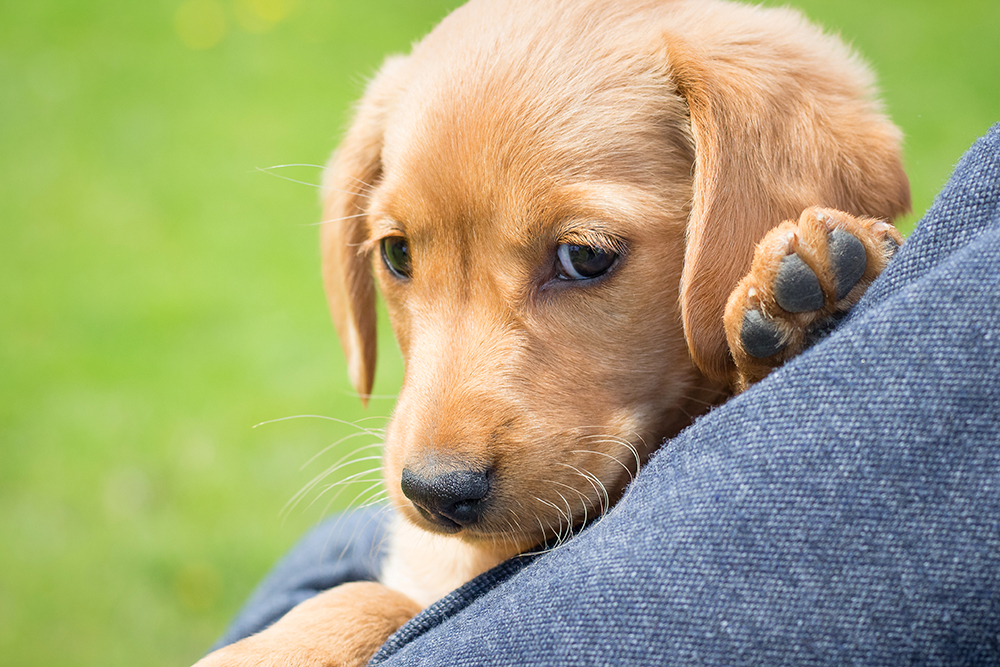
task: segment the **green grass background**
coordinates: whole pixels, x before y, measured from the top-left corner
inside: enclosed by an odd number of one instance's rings
[[[256,581],[301,532],[321,517],[323,502],[279,518],[281,508],[310,478],[359,441],[349,441],[302,468],[314,453],[352,432],[350,427],[315,419],[290,420],[252,429],[260,421],[302,414],[320,414],[349,420],[389,414],[392,400],[376,400],[366,413],[352,395],[321,292],[317,246],[317,190],[257,170],[286,163],[321,164],[337,142],[349,105],[387,52],[404,50],[457,3],[441,1],[181,0],[10,0],[0,4],[0,662],[4,665],[189,665],[211,643]],[[965,148],[1000,117],[1000,4],[994,0],[802,1],[796,5],[855,44],[878,71],[889,111],[906,133],[906,160],[918,213],[924,211]],[[385,336],[376,393],[393,394],[402,372],[390,338]],[[288,178],[316,182],[317,169],[279,169]]]

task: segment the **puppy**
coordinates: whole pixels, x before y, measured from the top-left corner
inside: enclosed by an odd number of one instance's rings
[[[327,174],[322,243],[325,287],[354,385],[363,397],[371,391],[376,352],[374,297],[378,284],[406,363],[404,383],[385,439],[384,475],[398,518],[381,582],[343,585],[302,604],[270,629],[207,657],[200,665],[352,665],[365,663],[389,634],[429,603],[503,560],[555,538],[608,510],[654,449],[710,406],[768,374],[857,301],[903,239],[887,221],[909,210],[909,186],[900,162],[900,135],[873,98],[869,70],[838,40],[823,34],[792,10],[757,8],[714,0],[473,0],[448,17],[407,56],[390,58],[370,84]]]

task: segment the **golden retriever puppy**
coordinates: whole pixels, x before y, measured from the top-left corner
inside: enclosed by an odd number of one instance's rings
[[[900,164],[900,134],[881,112],[867,68],[837,39],[824,34],[790,9],[765,9],[714,0],[472,0],[448,17],[406,56],[390,58],[368,87],[352,125],[328,168],[322,242],[326,291],[354,385],[363,396],[371,391],[376,352],[374,290],[381,288],[406,365],[405,379],[385,441],[383,475],[398,516],[381,582],[339,586],[297,607],[270,629],[207,657],[200,665],[362,665],[394,630],[425,606],[479,573],[606,512],[654,449],[710,406],[744,387],[802,349],[814,333],[856,302],[902,240],[887,221],[909,210],[909,185]]]

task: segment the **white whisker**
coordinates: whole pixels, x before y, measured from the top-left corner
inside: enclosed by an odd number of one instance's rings
[[[595,450],[572,450],[572,453],[580,453],[593,454],[604,457],[611,460],[616,463],[624,469],[631,479],[634,475],[634,471],[621,461],[615,457],[607,453]],[[602,440],[598,442],[608,443],[623,444],[614,440]]]
[[[374,434],[382,434],[378,432],[358,426],[357,423],[324,415],[306,414],[295,415],[268,420],[256,424],[251,428],[255,428],[280,422],[298,419],[319,419],[349,426],[359,430]]]
[[[288,164],[272,165],[272,166],[259,169],[265,170],[269,170],[285,168],[300,167],[314,168],[322,170],[326,168],[322,165],[306,163],[290,163]]]
[[[292,178],[281,174],[273,173],[274,169],[284,167],[301,166],[299,165],[278,165],[278,166],[266,168],[256,168],[257,171],[291,182],[329,192],[334,192],[370,199],[370,194],[366,193],[362,190],[354,191],[343,190],[326,186],[321,184],[313,183]],[[314,165],[300,165],[303,166],[316,166]]]
[[[555,535],[557,544],[561,544],[563,540],[563,519],[565,519],[567,523],[571,525],[572,521],[570,516],[565,515],[562,511],[562,509],[555,504],[535,496],[535,500],[552,508],[558,514],[559,522]]]
[[[339,470],[357,463],[374,460],[381,460],[381,455],[352,458],[345,460],[359,451],[370,448],[370,446],[366,446],[352,452],[348,457],[344,457],[338,462],[329,467],[315,477],[298,493],[293,498],[297,497],[310,490],[327,477]],[[373,469],[378,470],[380,466]]]
[[[319,226],[343,221],[347,220],[367,217],[369,214],[366,212],[357,214],[344,216],[336,218],[326,219],[312,223],[308,223],[302,226]]]
[[[315,454],[298,469],[302,471],[321,456],[337,446],[350,439],[357,437],[365,436],[370,434],[362,432],[358,432],[344,437],[325,447]],[[379,448],[383,445],[381,441],[377,441],[360,447],[356,449],[333,464],[336,465],[343,461],[347,458],[351,456],[367,449]]]
[[[328,485],[307,505],[307,508],[312,506],[318,500],[330,490],[339,487],[340,488],[330,501],[330,504],[337,499],[350,481],[374,473],[381,474],[380,468],[373,468],[350,475],[342,479]],[[379,480],[361,480],[364,481],[381,481]]]
[[[595,484],[600,487],[599,493],[603,493],[604,501],[602,514],[611,506],[610,496],[604,483],[594,474],[580,469],[570,464],[562,463],[557,464],[569,468],[586,479],[590,480],[592,484]],[[595,486],[595,491],[598,489]]]
[[[375,186],[356,177],[352,175],[348,174],[348,178],[357,182],[361,186],[361,190],[366,192],[371,193],[375,191]]]

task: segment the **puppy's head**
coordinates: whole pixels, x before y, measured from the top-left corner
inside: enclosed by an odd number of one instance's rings
[[[456,10],[407,57],[390,59],[372,82],[328,171],[323,235],[325,285],[353,382],[362,396],[370,392],[375,362],[374,289],[378,282],[406,363],[405,381],[386,437],[385,472],[391,496],[404,515],[427,529],[522,550],[607,508],[654,447],[723,395],[731,367],[721,322],[725,300],[750,263],[753,247],[768,229],[816,203],[866,215],[892,217],[908,209],[909,192],[899,161],[898,133],[869,99],[869,76],[840,43],[817,32],[793,13],[717,3],[581,2],[541,3],[483,0]]]

